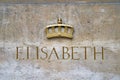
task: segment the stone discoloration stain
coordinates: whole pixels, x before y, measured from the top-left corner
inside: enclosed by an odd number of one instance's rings
[[[120,5],[112,4],[111,5],[107,4],[91,4],[93,5],[86,4],[82,5],[68,4],[55,4],[51,5],[43,4],[12,4],[7,6],[5,5],[0,5],[0,76],[1,80],[41,80],[39,79],[46,80],[97,80],[119,80],[120,78],[120,56],[119,51],[120,53],[120,38],[119,34],[120,30],[119,24],[120,24],[120,14],[119,8],[120,10]],[[85,60],[84,57],[84,50],[79,50],[81,49],[76,50],[81,54],[77,55],[80,56],[80,60],[70,60],[72,59],[64,60],[57,60],[55,56],[53,54],[52,59],[53,60],[25,60],[27,59],[21,60],[16,60],[15,56],[16,52],[16,47],[20,47],[18,46],[29,47],[34,47],[38,46],[39,48],[46,47],[47,47],[47,52],[50,54],[51,51],[54,46],[57,52],[60,57],[62,56],[62,46],[68,46],[66,47],[77,46],[84,46],[97,47],[99,51],[101,51],[101,47],[104,47],[104,52],[105,58],[103,61],[101,58],[101,54],[97,54],[97,60],[94,60],[93,50],[89,49],[87,53],[89,59]],[[46,38],[45,27],[50,24],[55,24],[57,20],[58,17],[61,17],[63,19],[63,23],[69,24],[73,26],[74,30],[73,39],[60,38],[48,39]],[[35,56],[34,52],[37,52],[33,49],[30,49],[31,54],[32,53],[31,57]],[[26,56],[26,50],[23,51],[23,56]],[[42,52],[40,52],[41,56]],[[69,50],[71,49],[70,47]]]

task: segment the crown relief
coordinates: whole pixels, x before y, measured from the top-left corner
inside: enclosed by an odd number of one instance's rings
[[[73,32],[74,30],[72,26],[67,24],[62,24],[62,20],[60,17],[57,21],[57,24],[48,25],[45,30],[47,37],[48,38],[62,37],[65,38],[73,38]]]

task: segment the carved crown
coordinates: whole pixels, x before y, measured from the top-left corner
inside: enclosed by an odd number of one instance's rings
[[[57,24],[49,25],[47,26],[45,30],[46,32],[47,38],[61,37],[69,38],[73,38],[73,32],[74,30],[72,26],[66,24],[62,24],[62,19],[59,18],[57,22]]]

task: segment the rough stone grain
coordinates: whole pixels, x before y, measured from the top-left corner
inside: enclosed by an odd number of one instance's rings
[[[18,4],[0,5],[0,80],[120,80],[120,26],[119,28],[120,22],[120,4],[114,4],[116,3],[110,4],[105,3],[107,4],[76,4],[78,5],[72,4]],[[24,48],[23,52],[26,53],[26,50],[25,50],[27,46],[32,47],[29,52],[34,53],[35,53],[35,46],[39,46],[39,48],[46,47],[47,47],[49,55],[53,47],[55,47],[57,52],[59,53],[59,56],[62,56],[62,46],[66,46],[70,48],[72,46],[88,46],[92,47],[92,49],[88,49],[88,58],[86,61],[84,58],[84,50],[79,49],[77,50],[80,54],[79,55],[75,57],[81,56],[80,60],[70,60],[72,59],[64,60],[57,60],[55,56],[52,56],[52,60],[35,60],[37,59],[31,60],[25,60],[27,59],[22,60],[16,60],[15,56],[16,54],[16,47],[20,47],[18,46],[23,46]],[[73,26],[74,30],[73,39],[60,38],[48,39],[46,38],[45,29],[47,25],[56,23],[56,21],[59,16],[63,19],[63,23],[69,24]],[[104,47],[104,52],[105,58],[103,61],[101,58],[101,54],[97,54],[97,60],[94,60],[93,49],[94,45],[97,49],[97,51],[101,51],[101,47]],[[30,57],[34,57],[36,55],[31,53]],[[26,56],[26,54],[22,54],[22,59]]]

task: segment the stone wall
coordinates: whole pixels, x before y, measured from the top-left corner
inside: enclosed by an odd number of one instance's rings
[[[120,0],[0,0],[0,3],[9,3],[7,4],[12,3],[19,3],[17,4],[24,3],[38,3],[36,4],[41,3],[55,3],[55,2],[59,3],[57,2],[61,3],[65,3],[68,2],[66,3],[71,2],[69,3],[73,2],[72,3],[76,2],[74,3],[83,2],[81,3],[86,2],[84,3],[88,2],[86,3],[90,2],[91,3],[117,3],[118,2],[119,4]]]
[[[4,4],[0,4],[0,80],[120,80],[120,26],[119,28],[120,22],[120,3],[94,3],[94,1],[91,3],[80,3],[76,2],[66,3],[52,3],[31,4],[6,4],[4,0]],[[57,23],[57,18],[59,17],[63,19],[63,23],[72,25],[74,29],[73,39],[61,38],[57,38],[47,39],[46,36],[45,29],[47,25],[53,24]],[[41,56],[45,58],[45,54],[40,49],[44,47],[46,54],[47,52],[49,57],[52,52],[53,53],[50,59],[48,58],[44,59],[40,59]],[[67,58],[70,53],[70,59],[62,59],[63,54],[63,47],[67,47],[65,51],[68,49],[68,54],[65,54],[65,57]],[[79,52],[74,56],[81,59],[77,60],[72,59],[72,47],[74,47],[75,52]],[[82,49],[81,47],[87,47],[87,59],[84,58],[84,48]],[[36,49],[37,45],[39,49],[39,59],[35,58],[36,54]],[[30,59],[26,59],[27,47],[29,47]],[[20,58],[16,59],[17,47],[19,47],[20,53],[19,52]],[[101,54],[96,54],[96,60],[94,60],[94,48],[98,52]],[[104,60],[101,59],[102,53],[102,46],[104,49]],[[59,60],[56,56],[55,52],[59,55]],[[120,2],[116,0],[115,2]],[[113,0],[109,1],[112,2]],[[55,50],[52,49],[55,48]]]

